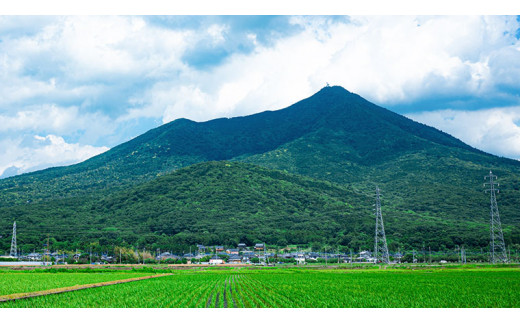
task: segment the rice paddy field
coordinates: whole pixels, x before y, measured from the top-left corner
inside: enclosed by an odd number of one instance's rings
[[[224,308],[263,307],[286,308],[359,308],[388,307],[393,308],[484,307],[520,307],[520,268],[503,268],[397,269],[347,269],[255,268],[211,269],[188,269],[171,271],[170,275],[120,284],[2,302],[0,307],[38,308],[42,307],[91,308],[124,308],[128,307],[149,308],[178,307],[201,308],[211,307]],[[119,272],[83,273],[68,272],[64,273],[7,272],[0,274],[0,295],[39,290],[149,275],[151,273]]]

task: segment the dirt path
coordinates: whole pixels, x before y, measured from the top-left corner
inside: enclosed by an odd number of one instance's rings
[[[68,292],[85,289],[105,286],[119,284],[148,279],[166,276],[172,275],[174,274],[159,274],[161,275],[156,275],[140,277],[119,280],[104,282],[72,286],[53,289],[34,292],[21,293],[17,293],[13,294],[0,296],[0,302],[13,301],[15,300],[28,298],[47,295]]]

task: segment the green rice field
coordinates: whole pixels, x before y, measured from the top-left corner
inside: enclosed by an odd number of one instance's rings
[[[11,272],[0,272],[0,295],[5,295],[17,293],[25,293],[78,285],[104,282],[150,275],[146,273],[129,273],[107,272],[85,273],[64,273],[18,272],[15,273]]]
[[[185,307],[198,308],[213,307],[224,308],[245,307],[304,308],[415,307],[520,307],[520,268],[418,269],[379,269],[359,270],[337,269],[302,269],[296,268],[266,269],[236,268],[221,270],[175,270],[172,275],[140,281],[0,303],[0,307],[114,307],[118,308],[131,307],[147,308],[170,307]],[[30,279],[38,282],[38,288],[48,288],[99,281],[129,278],[138,273],[67,273],[49,274],[24,273],[20,274],[0,274],[0,295],[27,290]]]

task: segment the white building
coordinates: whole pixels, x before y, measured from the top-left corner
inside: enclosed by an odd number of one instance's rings
[[[223,260],[219,258],[213,258],[209,260],[209,264],[212,265],[223,264]]]

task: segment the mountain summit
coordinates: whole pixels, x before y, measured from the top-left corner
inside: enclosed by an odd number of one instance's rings
[[[222,118],[204,122],[196,122],[185,119],[178,119],[148,132],[84,162],[66,167],[59,167],[5,179],[0,182],[2,193],[1,204],[24,203],[28,200],[36,201],[49,198],[77,195],[99,189],[123,187],[148,180],[158,175],[196,163],[214,160],[245,160],[275,167],[277,160],[268,160],[273,151],[280,153],[290,153],[292,159],[306,159],[324,170],[323,159],[336,163],[338,156],[342,161],[365,165],[375,165],[406,153],[411,153],[438,146],[460,149],[464,151],[485,155],[449,135],[430,127],[415,122],[371,103],[339,86],[324,87],[312,96],[284,109],[264,112],[244,117]],[[297,165],[291,165],[296,173],[306,173]],[[298,151],[288,150],[287,146],[298,147]],[[306,149],[300,145],[308,141]],[[332,172],[328,179],[334,179]]]
[[[342,186],[344,194],[357,197],[358,204],[351,203],[349,214],[356,217],[370,216],[360,203],[371,204],[374,187],[378,184],[383,193],[383,209],[390,216],[385,222],[398,241],[417,245],[421,240],[434,241],[438,247],[452,245],[461,232],[472,239],[471,245],[484,247],[487,242],[488,200],[482,190],[482,177],[491,170],[500,177],[503,188],[499,200],[506,241],[520,243],[519,217],[514,209],[520,197],[520,162],[484,153],[439,130],[416,122],[371,103],[339,86],[323,88],[315,94],[284,109],[235,118],[223,118],[202,122],[179,119],[149,131],[100,155],[75,165],[50,169],[0,180],[0,205],[9,214],[23,214],[43,208],[22,206],[29,201],[31,205],[53,203],[62,199],[76,205],[82,198],[95,200],[123,192],[124,198],[117,209],[129,210],[122,215],[113,210],[122,224],[126,215],[130,223],[147,222],[146,211],[134,208],[134,204],[144,205],[134,188],[139,184],[160,192],[160,181],[151,181],[193,164],[225,160],[240,164],[246,163],[280,171],[285,174],[302,175],[309,181],[305,189],[323,184],[312,184],[312,180],[323,181]],[[212,227],[198,227],[199,232],[206,232],[238,211],[243,212],[254,200],[242,199],[243,203],[236,211],[232,206],[208,205],[203,208],[191,203],[199,196],[193,192],[183,197],[193,216],[190,223],[212,223]],[[211,163],[209,167],[189,168],[183,172],[186,184],[190,174],[198,178],[193,179],[202,189],[207,178],[206,173],[194,170],[207,169],[226,174],[226,165]],[[372,220],[342,227],[342,216],[330,216],[343,230],[342,237],[352,237],[353,231],[372,232]],[[287,184],[261,180],[264,176],[244,175],[257,177],[260,182],[251,181],[250,197],[259,192],[270,192]],[[99,214],[94,211],[104,206],[93,204],[72,214],[86,214],[110,223],[105,212]],[[161,214],[170,214],[170,218],[163,220],[169,223],[187,211],[181,207],[162,205]],[[308,213],[310,200],[299,202],[279,214]],[[218,209],[227,210],[227,215],[217,214],[210,222],[201,220],[210,213]],[[280,209],[280,205],[273,202],[261,211]],[[260,215],[246,212],[241,214],[241,219]],[[176,234],[185,234],[189,227],[177,228]],[[57,221],[62,218],[53,211],[48,216]],[[0,225],[9,226],[13,219],[6,219]],[[314,216],[320,216],[317,208],[312,208]],[[411,242],[413,232],[417,233],[417,240]],[[230,179],[224,186],[234,186]],[[320,192],[313,191],[313,201]],[[336,193],[334,203],[341,203]],[[287,231],[291,226],[282,221]],[[225,202],[230,195],[221,195]],[[280,178],[279,173],[271,173],[276,178]],[[257,222],[262,223],[265,212]],[[157,234],[168,232],[156,229]],[[223,194],[220,187],[215,194]],[[263,171],[254,167],[254,173]],[[316,236],[317,240],[330,238]],[[131,210],[140,210],[138,215]],[[176,191],[184,190],[175,186]]]

